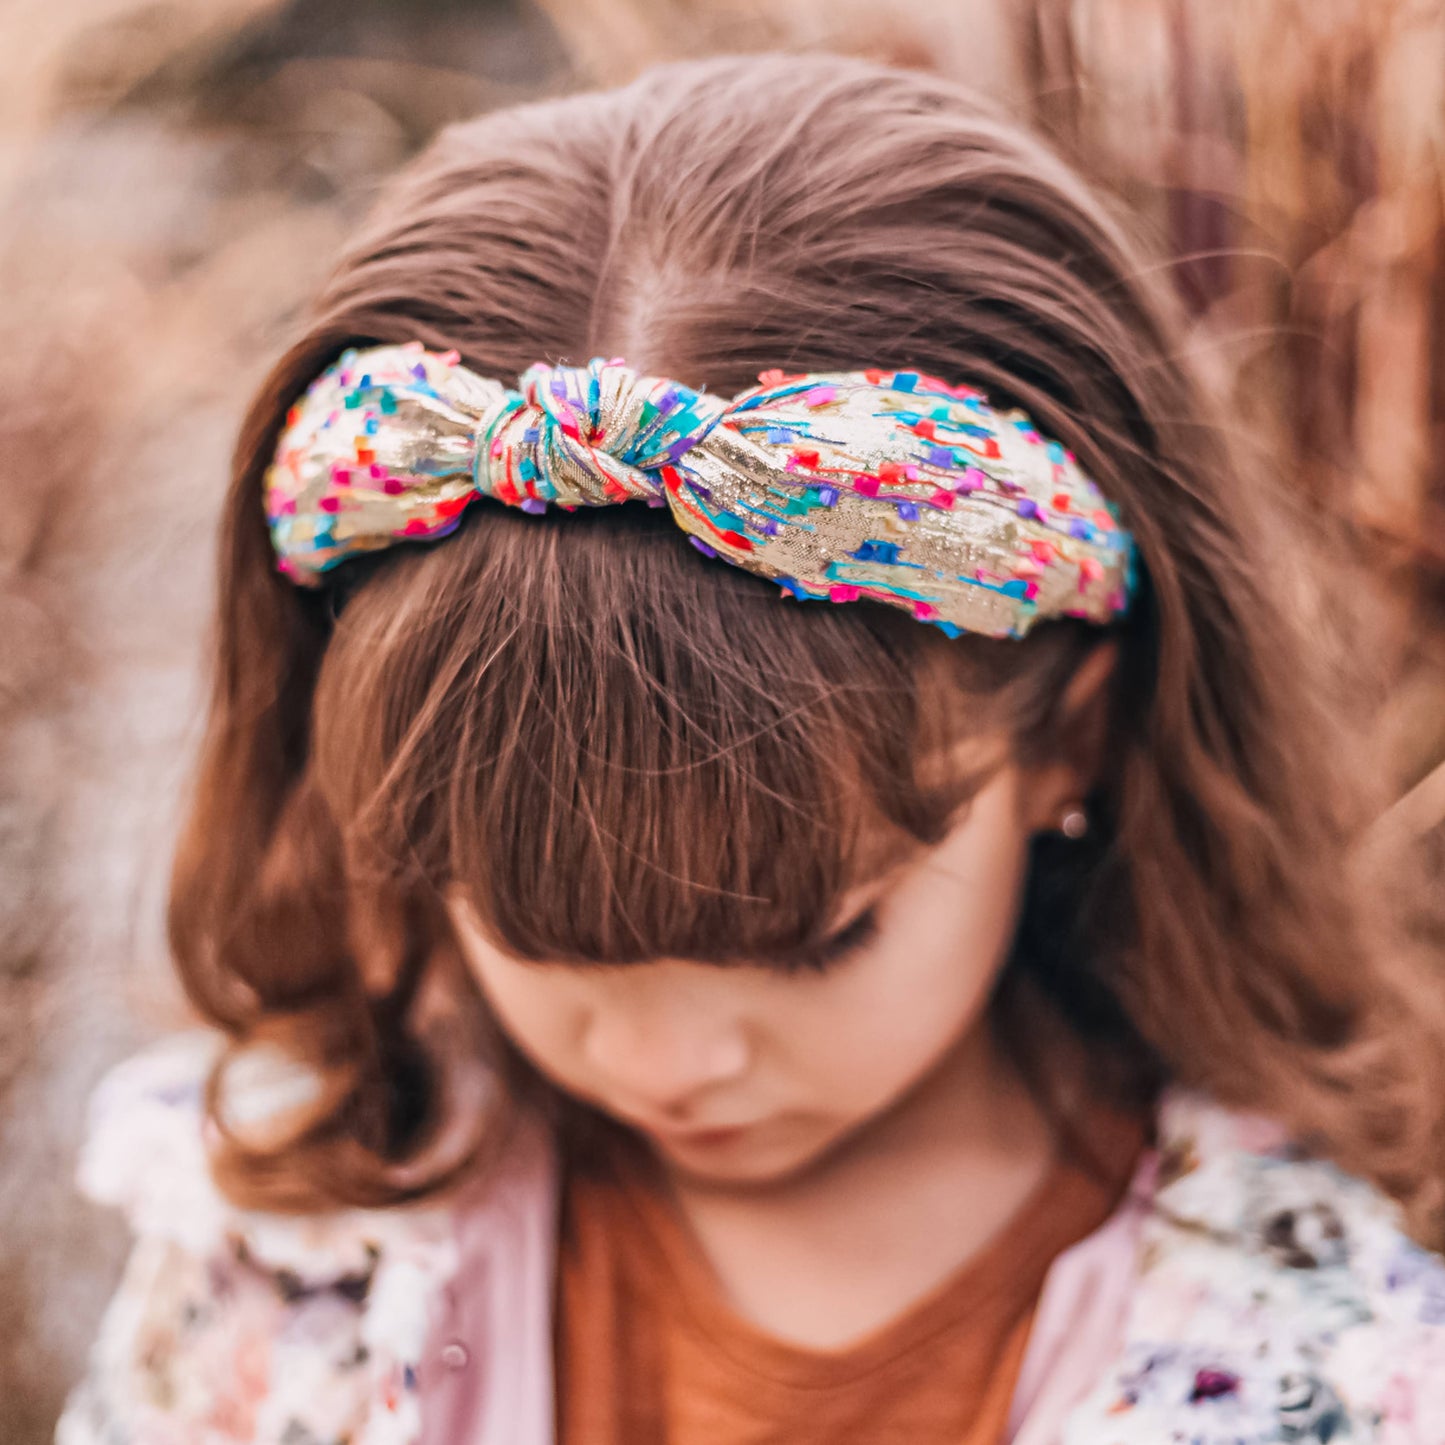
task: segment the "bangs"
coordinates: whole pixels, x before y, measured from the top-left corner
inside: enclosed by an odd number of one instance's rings
[[[399,549],[342,610],[317,693],[318,775],[342,826],[397,869],[419,868],[435,888],[460,887],[496,946],[519,958],[613,964],[659,959],[787,961],[821,942],[850,891],[944,834],[971,784],[965,779],[924,778],[918,761],[946,746],[960,710],[928,705],[930,658],[962,656],[971,640],[950,641],[906,616],[864,602],[837,607],[788,601],[776,586],[697,554],[667,516],[634,505],[577,516],[525,517],[478,506],[457,535],[435,548]],[[420,700],[407,716],[393,713],[397,697]]]

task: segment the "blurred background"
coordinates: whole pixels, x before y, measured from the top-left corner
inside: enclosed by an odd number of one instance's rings
[[[1439,837],[1445,806],[1445,8],[1433,0],[350,0],[2,0],[0,113],[0,469],[0,1440],[13,1445],[45,1441],[117,1274],[124,1242],[119,1226],[74,1199],[70,1178],[88,1090],[108,1063],[176,1020],[161,928],[165,878],[184,774],[199,732],[212,531],[239,411],[340,242],[385,178],[449,121],[534,96],[625,80],[654,60],[725,49],[822,46],[951,74],[999,97],[1144,217],[1194,320],[1189,346],[1229,391],[1284,478],[1367,556],[1379,581],[1377,643],[1397,682],[1377,730],[1400,799],[1377,826]]]

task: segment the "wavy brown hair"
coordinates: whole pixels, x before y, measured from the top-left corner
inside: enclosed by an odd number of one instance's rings
[[[943,836],[969,780],[923,775],[916,762],[956,736],[1004,726],[1024,760],[1061,745],[1057,703],[1099,631],[1056,621],[1022,642],[956,639],[875,605],[781,605],[775,586],[696,555],[669,520],[640,507],[536,518],[480,503],[452,538],[350,562],[311,594],[277,576],[263,517],[260,482],[289,404],[345,346],[417,339],[508,381],[530,364],[621,354],[636,368],[730,395],[766,369],[912,368],[979,385],[1068,444],[1121,510],[1142,555],[1141,596],[1116,636],[1109,744],[1087,844],[1039,838],[999,1005],[1026,1053],[1032,1017],[1063,1019],[1118,1091],[1146,1095],[1170,1077],[1274,1116],[1404,1201],[1422,1235],[1432,1231],[1443,1153],[1439,982],[1351,853],[1378,800],[1338,695],[1310,587],[1308,529],[1252,466],[1183,361],[1168,285],[1109,205],[1041,143],[950,82],[839,57],[778,55],[669,64],[620,89],[516,107],[446,131],[391,189],[323,290],[302,336],[275,367],[244,423],[221,538],[218,662],[210,729],[174,874],[171,939],[190,998],[235,1046],[274,1041],[316,1073],[321,1096],[284,1134],[259,1141],[232,1130],[216,1165],[227,1190],[255,1205],[389,1204],[436,1190],[474,1163],[505,1117],[464,1092],[469,1062],[508,1056],[460,962],[441,894],[459,884],[497,940],[520,956],[612,962],[781,957],[813,937],[869,865],[859,843],[863,813],[922,846]],[[224,1118],[224,1066],[211,1101]]]

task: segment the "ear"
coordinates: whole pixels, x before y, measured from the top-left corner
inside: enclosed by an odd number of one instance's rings
[[[1057,708],[1056,747],[1053,755],[1024,771],[1020,793],[1022,821],[1030,833],[1056,830],[1064,813],[1080,806],[1094,786],[1101,771],[1109,727],[1110,684],[1117,666],[1118,648],[1112,639],[1095,646],[1074,673]]]

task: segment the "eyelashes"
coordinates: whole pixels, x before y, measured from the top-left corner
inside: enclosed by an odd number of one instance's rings
[[[823,973],[840,966],[855,955],[863,951],[877,937],[879,926],[876,908],[869,907],[842,928],[812,947],[778,959],[775,967],[787,974],[810,972]]]
[[[781,975],[822,974],[841,966],[870,946],[880,934],[880,923],[877,906],[869,906],[843,926],[820,940],[787,952],[748,957],[735,957],[726,961],[734,964],[752,966]],[[546,973],[562,970],[605,975],[629,965],[574,957],[561,958],[546,957],[542,958],[518,958],[511,960],[524,968]]]

